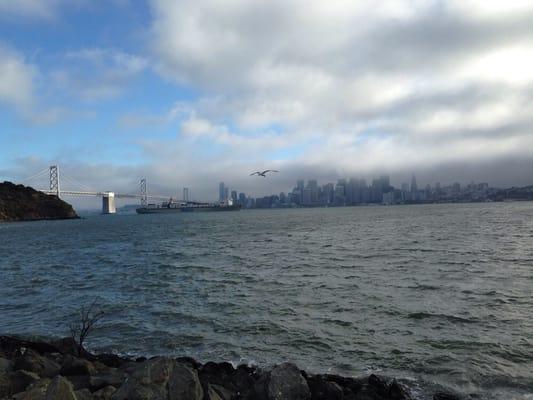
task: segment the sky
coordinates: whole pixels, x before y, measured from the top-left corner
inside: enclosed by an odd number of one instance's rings
[[[386,172],[397,187],[415,173],[420,184],[483,181],[498,187],[533,184],[533,3],[529,0],[370,1],[342,0],[0,0],[0,178],[46,188],[48,180],[23,180],[55,163],[64,177],[92,189],[137,193],[140,179],[146,177],[150,193],[168,195],[188,186],[193,198],[214,201],[218,195],[218,181],[255,196],[290,190],[298,178],[332,181],[342,177],[370,178]],[[248,176],[252,170],[274,168],[280,171],[267,179]],[[81,189],[66,181],[63,188]]]

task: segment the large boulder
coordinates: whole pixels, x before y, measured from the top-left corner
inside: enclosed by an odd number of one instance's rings
[[[77,400],[72,384],[65,378],[58,375],[51,381],[46,391],[46,400]]]
[[[283,363],[273,368],[269,375],[267,387],[267,395],[269,400],[307,400],[311,398],[311,393],[306,381],[297,366],[291,363]]]
[[[142,362],[129,365],[125,370],[127,376],[116,392],[113,393],[112,399],[117,400],[198,400],[203,400],[203,391],[196,370],[186,365],[165,357],[158,357]]]
[[[96,391],[105,387],[111,386],[117,388],[121,386],[123,382],[125,377],[125,373],[117,369],[111,368],[106,371],[98,373],[90,377],[90,385],[92,389]]]
[[[0,398],[3,398],[11,393],[11,384],[10,375],[12,368],[12,364],[10,360],[0,357]]]
[[[21,392],[25,390],[32,384],[40,380],[40,377],[36,373],[30,372],[23,370],[18,370],[13,372],[10,376],[11,388],[11,393],[17,393]]]
[[[49,385],[51,381],[47,377],[34,383],[28,387],[25,391],[15,394],[11,398],[14,400],[46,400],[46,393]]]
[[[60,372],[61,376],[86,375],[92,375],[96,374],[96,370],[94,366],[90,361],[72,356],[68,355],[64,357]]]
[[[312,396],[312,400],[342,400],[344,397],[344,393],[342,388],[340,385],[321,376],[317,377],[310,377],[307,379],[308,383]]]
[[[53,378],[55,376],[59,373],[60,368],[59,364],[49,358],[43,356],[31,349],[25,349],[15,356],[14,367],[15,370],[23,370],[36,373],[41,377]]]
[[[169,400],[203,400],[203,390],[198,377],[197,371],[184,364],[176,363],[172,372],[171,378],[168,384]]]

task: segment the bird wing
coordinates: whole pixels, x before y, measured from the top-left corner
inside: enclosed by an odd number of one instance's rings
[[[268,169],[268,170],[263,171],[263,173],[270,172],[280,172],[277,170]]]
[[[259,175],[261,173],[258,171],[251,173],[250,176],[257,175],[255,174]]]

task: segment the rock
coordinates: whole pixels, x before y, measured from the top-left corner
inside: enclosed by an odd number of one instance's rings
[[[47,377],[31,385],[23,392],[18,393],[12,396],[12,400],[45,400],[46,396],[46,392],[49,385],[51,381]]]
[[[197,371],[184,364],[176,363],[173,369],[168,385],[169,400],[203,400],[203,390],[199,380]]]
[[[11,372],[12,368],[12,362],[4,358],[0,358],[0,398],[3,398],[11,393],[11,381],[9,376]]]
[[[18,370],[13,372],[10,376],[11,386],[11,393],[18,393],[24,391],[32,384],[40,380],[40,378],[37,374],[23,370]]]
[[[71,337],[65,337],[51,342],[52,345],[56,348],[59,353],[64,354],[75,356],[77,356],[78,352],[78,346],[75,340]]]
[[[302,376],[299,369],[293,363],[283,363],[273,368],[269,375],[269,381],[267,387],[267,395],[269,400],[305,400],[311,398],[311,394],[306,381]]]
[[[115,387],[111,386],[107,386],[93,393],[94,398],[97,400],[110,400],[117,389]]]
[[[99,373],[95,375],[90,377],[90,385],[93,390],[98,390],[108,386],[112,386],[116,388],[120,387],[124,380],[125,376],[123,372],[117,369],[111,369],[106,372]]]
[[[51,381],[46,391],[46,400],[77,400],[74,391],[72,384],[65,378],[58,375]]]
[[[111,397],[114,400],[168,400],[168,393],[165,386],[150,384],[142,384],[133,378],[129,377],[125,381]]]
[[[30,349],[26,349],[23,354],[18,353],[15,358],[14,367],[15,370],[24,370],[38,374],[40,377],[44,377],[51,378],[55,376],[59,373],[60,367],[57,363],[48,358],[42,356],[34,350]]]
[[[60,374],[64,376],[81,375],[92,375],[96,373],[96,369],[90,361],[72,356],[68,354],[64,359],[60,370]]]
[[[312,400],[342,400],[344,397],[344,393],[342,387],[338,384],[334,382],[327,380],[322,377],[309,377],[307,380],[312,396]]]
[[[165,357],[156,357],[144,362],[134,364],[131,376],[137,381],[142,384],[166,384],[168,381],[174,365],[175,363],[172,359]]]
[[[459,395],[449,392],[438,392],[434,394],[433,399],[434,400],[462,400],[463,398]]]
[[[225,400],[221,398],[217,391],[215,391],[213,387],[210,385],[208,385],[207,394],[207,395],[205,398],[205,400]]]
[[[382,397],[387,397],[388,395],[389,389],[387,383],[383,378],[373,374],[371,374],[368,378],[367,383],[368,381],[368,386],[371,391]]]
[[[245,365],[239,365],[234,373],[232,381],[232,389],[238,394],[236,395],[244,394],[248,391],[253,387],[255,382],[259,379],[259,375],[256,369],[249,367]],[[227,383],[222,386],[227,387]]]
[[[87,389],[82,389],[80,390],[76,390],[74,393],[77,399],[78,400],[95,400],[95,398],[91,392]]]
[[[90,378],[91,379],[90,375],[71,375],[73,376],[68,376],[68,380],[73,386],[75,391],[76,390],[87,389],[92,390]]]
[[[391,384],[389,386],[389,396],[390,400],[411,400],[411,397],[409,391],[402,385],[395,380],[393,380]]]
[[[219,396],[222,400],[230,400],[236,397],[234,392],[222,386],[214,384],[210,385],[210,386]]]

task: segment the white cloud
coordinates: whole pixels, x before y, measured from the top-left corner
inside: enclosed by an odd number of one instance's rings
[[[0,45],[0,101],[15,107],[20,112],[28,112],[33,105],[34,87],[34,80],[37,74],[37,69],[26,61],[22,56],[14,51]]]

